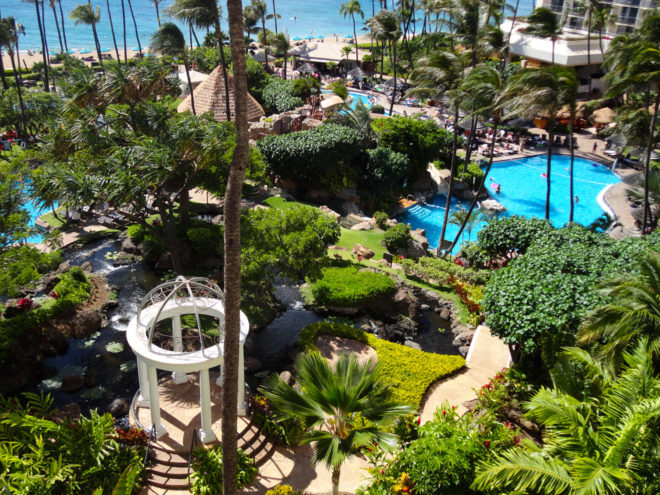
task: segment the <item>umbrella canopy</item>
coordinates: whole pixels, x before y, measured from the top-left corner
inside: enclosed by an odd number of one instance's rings
[[[93,52],[89,49],[84,49],[79,52],[81,54],[87,54]]]
[[[353,35],[351,34],[348,34],[344,35],[344,38],[353,38]]]
[[[99,51],[101,51],[101,53],[105,53],[110,52],[110,48],[103,48]]]
[[[311,64],[307,63],[306,63],[296,69],[298,72],[303,73],[312,73],[316,72],[317,69]]]
[[[584,103],[579,102],[576,107],[576,117],[584,117],[587,112]],[[564,105],[560,110],[557,115],[557,117],[562,118],[566,118],[570,117],[570,109],[568,105]]]
[[[505,126],[512,127],[519,129],[529,129],[535,127],[534,123],[526,119],[522,118],[517,118],[509,121],[504,124]]]
[[[326,98],[321,101],[321,105],[322,109],[326,110],[343,104],[344,100],[338,96],[337,95],[333,95],[327,98]]]
[[[474,120],[474,118],[470,119],[469,118],[459,122],[458,126],[463,129],[466,130],[471,130],[472,125]],[[486,128],[486,126],[480,122],[478,121],[477,120],[475,130],[482,130]]]
[[[53,56],[54,56],[58,54],[54,51],[50,51],[49,50],[48,55]]]
[[[316,39],[313,37],[315,36],[309,35],[305,36],[305,39],[310,40]]]
[[[354,78],[360,79],[365,78],[370,76],[359,67],[357,67],[346,73],[350,76]]]
[[[396,78],[396,81],[397,88],[402,89],[400,88],[408,87],[408,84],[401,79]],[[391,78],[384,82],[383,85],[393,88],[395,79]]]
[[[591,117],[591,121],[598,124],[608,124],[614,122],[614,118],[616,114],[610,107],[605,107],[594,111]]]
[[[293,37],[295,38],[291,38],[295,41],[302,41],[302,37],[298,36]]]
[[[318,38],[316,39],[323,39],[326,37],[322,35],[320,35],[316,37]]]
[[[134,51],[139,51],[140,49],[140,47],[136,46],[135,46],[131,49]]]
[[[621,147],[625,146],[626,142],[626,139],[624,135],[620,134],[615,134],[606,138],[606,141],[616,146],[621,146]]]
[[[71,54],[75,53],[75,51],[70,49],[66,51],[67,54]]]

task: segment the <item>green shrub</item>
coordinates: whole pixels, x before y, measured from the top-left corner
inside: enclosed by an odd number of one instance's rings
[[[383,115],[385,114],[385,108],[381,105],[377,105],[379,104],[371,106],[370,111],[371,113]]]
[[[293,81],[286,80],[278,78],[271,78],[262,91],[262,97],[268,113],[282,113],[303,105],[304,101],[300,98],[293,95]]]
[[[411,166],[410,161],[406,155],[384,147],[376,147],[378,148],[366,150],[367,156],[367,162],[364,171],[363,179],[360,184],[365,190],[374,191],[383,194],[385,190],[394,188],[399,191],[406,177],[410,174]]]
[[[506,256],[511,253],[524,254],[533,241],[552,232],[554,227],[546,220],[534,218],[519,217],[515,215],[510,217],[503,217],[491,220],[478,234],[478,245],[485,253],[494,258],[499,257]]]
[[[321,86],[321,84],[316,77],[309,77],[303,77],[296,79],[293,83],[292,94],[304,100],[309,97],[313,94],[317,94]]]
[[[457,168],[456,173],[456,178],[461,181],[467,184],[474,190],[478,188],[481,183],[483,179],[484,173],[477,163],[471,161],[468,165],[467,170],[464,171],[464,166],[460,164]]]
[[[324,269],[322,278],[311,284],[311,290],[317,304],[336,306],[356,306],[364,303],[376,297],[394,292],[395,285],[392,279],[386,275],[367,270],[361,271],[355,266],[346,267],[332,267]]]
[[[391,253],[395,253],[398,249],[405,249],[407,246],[407,241],[410,237],[410,226],[402,223],[399,223],[391,227],[385,232],[383,242],[385,246]]]
[[[130,225],[127,229],[126,234],[135,244],[139,244],[143,241],[146,234],[146,229],[142,225],[138,224],[133,224],[135,225]]]
[[[453,276],[462,281],[474,285],[484,285],[492,275],[492,271],[488,270],[482,270],[468,269],[447,259],[430,257],[424,257],[417,261],[409,259],[404,259],[402,263],[405,273],[409,276],[415,277],[426,282],[434,282],[439,285],[447,285],[449,281],[449,277]]]
[[[317,335],[331,335],[349,338],[367,344],[377,352],[382,381],[392,385],[392,396],[395,401],[418,408],[426,391],[431,384],[442,378],[452,374],[464,366],[465,360],[460,356],[452,356],[429,353],[398,344],[383,340],[361,329],[347,325],[327,322],[319,322],[307,326],[301,331],[300,341],[301,351],[315,351],[314,341]]]
[[[221,255],[224,250],[224,246],[223,227],[216,225],[211,225],[204,227],[194,227],[187,230],[186,237],[194,252],[203,256],[207,256],[214,253]]]
[[[23,246],[11,248],[0,254],[0,295],[10,297],[14,297],[18,296],[21,288],[32,288],[37,281],[46,273],[57,268],[62,261],[62,255],[60,251],[55,251],[51,253],[44,253],[34,248]]]
[[[347,89],[342,80],[336,80],[329,84],[328,88],[336,95],[343,99],[341,100],[346,100],[349,95]]]
[[[211,448],[202,447],[195,450],[192,465],[193,472],[190,477],[191,484],[190,490],[193,495],[219,494],[223,493],[222,449],[222,445],[217,445]],[[238,451],[237,474],[237,488],[239,489],[253,481],[256,477],[258,473],[258,468],[254,465],[254,460],[240,449]]]
[[[278,485],[275,487],[267,491],[265,495],[300,495],[299,491],[294,489],[289,485]]]
[[[387,213],[380,211],[376,211],[373,216],[375,218],[377,226],[382,229],[385,230],[387,229],[387,220],[389,220],[389,216]]]

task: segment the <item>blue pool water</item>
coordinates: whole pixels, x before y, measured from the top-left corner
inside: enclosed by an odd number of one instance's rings
[[[34,226],[37,218],[47,212],[47,211],[39,207],[33,200],[29,200],[24,206],[30,215],[29,226]],[[27,238],[27,243],[39,243],[43,241],[43,236],[37,232]]]
[[[487,185],[491,196],[506,207],[505,215],[517,215],[531,217],[544,218],[545,212],[546,178],[542,175],[546,170],[546,154],[532,157],[493,163]],[[597,199],[600,193],[608,186],[620,182],[620,178],[604,165],[576,157],[574,165],[574,194],[578,196],[579,201],[575,205],[575,221],[585,226],[590,224],[604,213]],[[569,218],[569,176],[570,156],[554,155],[552,159],[550,221],[556,226],[561,226],[567,223]],[[399,219],[415,228],[425,229],[431,247],[437,247],[444,215],[445,196],[437,195],[429,205],[413,205]],[[453,200],[450,209],[450,213],[462,208],[469,209],[469,201]],[[458,226],[449,224],[447,228],[446,239],[453,240],[458,230]],[[477,232],[486,224],[482,221],[473,228],[469,240],[475,240]],[[493,182],[500,185],[500,194],[494,193],[490,186]],[[466,231],[463,240],[469,239]]]

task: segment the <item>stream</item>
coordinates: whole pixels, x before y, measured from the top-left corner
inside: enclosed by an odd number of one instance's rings
[[[66,251],[64,258],[72,265],[81,265],[87,261],[91,263],[94,273],[107,276],[109,286],[119,289],[118,306],[110,311],[107,326],[85,339],[68,339],[69,346],[64,354],[44,359],[45,375],[41,381],[28,385],[23,391],[44,391],[52,394],[56,407],[76,401],[84,414],[95,408],[103,412],[115,398],[131,399],[139,386],[135,358],[126,341],[125,331],[130,320],[136,313],[142,297],[161,281],[147,264],[137,263],[117,267],[113,266],[112,255],[119,250],[120,243],[113,239],[97,241],[83,248]],[[305,326],[329,318],[305,307],[297,284],[278,281],[274,295],[287,309],[264,328],[249,334],[245,346],[247,371],[246,382],[253,389],[269,371],[280,371],[292,363],[301,331]],[[450,322],[443,319],[431,309],[422,310],[418,336],[413,340],[423,351],[458,355],[458,349],[452,345],[453,335],[449,332]],[[62,390],[62,384],[71,381],[68,377],[81,377],[84,381],[82,388],[69,392]],[[338,320],[358,326],[374,323],[368,316]],[[74,378],[79,384],[81,378]]]

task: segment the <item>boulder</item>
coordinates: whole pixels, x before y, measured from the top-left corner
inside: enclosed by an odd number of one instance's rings
[[[356,244],[353,248],[352,252],[357,256],[360,256],[364,259],[370,259],[374,257],[375,253],[371,250],[364,246],[360,244]]]
[[[93,273],[93,268],[90,262],[88,261],[86,261],[80,265],[80,267],[84,272],[89,273]]]
[[[69,393],[75,392],[81,389],[84,385],[84,377],[76,375],[71,375],[73,376],[68,376],[63,378],[62,383],[60,389],[62,392]]]
[[[420,309],[420,310],[425,311],[426,311],[430,310],[430,306],[427,304],[421,304]]]
[[[223,225],[224,223],[224,215],[220,214],[215,216],[211,219],[211,223],[215,225]]]
[[[418,259],[427,255],[427,251],[420,243],[410,237],[407,242],[405,253],[405,257],[409,258]]]
[[[304,131],[319,127],[321,124],[322,126],[322,121],[316,119],[308,118],[310,117],[303,119],[301,126],[301,130]]]
[[[279,374],[280,378],[286,383],[291,386],[293,386],[295,382],[295,379],[290,371],[284,371]]]
[[[245,365],[245,370],[249,373],[254,373],[258,371],[262,368],[262,364],[260,360],[258,358],[250,356],[246,356],[244,361]]]
[[[481,202],[481,209],[489,211],[498,212],[502,212],[506,211],[506,209],[502,204],[497,201],[493,199],[488,199]]]
[[[40,286],[41,291],[46,294],[50,294],[54,288],[61,280],[59,275],[55,273],[51,273],[44,276],[41,281]]]
[[[441,319],[445,320],[449,320],[451,316],[451,311],[445,308],[444,308],[442,309],[441,309],[439,314]]]
[[[395,219],[389,218],[391,219],[387,219],[385,223],[388,228],[390,228],[398,224],[398,221]]]
[[[421,346],[417,343],[413,341],[409,340],[406,340],[404,343],[405,346],[418,350],[422,350]]]
[[[61,263],[55,273],[60,274],[61,274],[67,271],[70,267],[71,266],[69,261],[64,261],[66,262]]]
[[[351,213],[346,216],[342,218],[341,221],[342,227],[350,229],[355,225],[365,222],[370,222],[373,220],[369,217],[368,217],[353,213]]]
[[[341,215],[328,207],[329,206],[323,205],[319,207],[320,211],[327,215],[328,215],[336,219],[337,222],[339,223],[341,219]]]
[[[124,416],[128,413],[130,408],[128,403],[125,399],[121,398],[116,398],[118,399],[114,399],[107,409],[110,414],[114,417],[119,417]]]
[[[449,179],[451,175],[450,170],[446,169],[440,170],[436,169],[433,164],[429,164],[427,168],[430,178],[436,183],[435,189],[437,194],[448,194],[449,186]]]
[[[74,421],[80,418],[81,411],[80,406],[76,403],[69,403],[64,405],[59,408],[52,414],[50,419],[54,422],[59,424],[63,423],[68,420]]]
[[[415,229],[410,232],[411,237],[425,249],[425,250],[428,249],[429,245],[428,239],[427,239],[425,230],[423,229]]]
[[[433,178],[428,170],[426,170],[420,174],[412,184],[414,190],[419,191],[425,192],[430,191],[432,195],[437,191],[438,185]]]
[[[351,230],[361,231],[372,230],[374,229],[374,224],[370,221],[364,221],[366,222],[361,222],[352,226]]]
[[[70,337],[79,338],[85,337],[99,330],[103,324],[103,318],[100,312],[93,310],[83,310],[85,311],[80,311],[70,318],[68,323],[71,330],[71,334]]]
[[[140,254],[140,250],[138,246],[136,246],[132,239],[130,237],[126,237],[122,242],[121,247],[121,251],[131,254]]]

